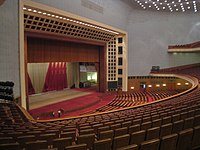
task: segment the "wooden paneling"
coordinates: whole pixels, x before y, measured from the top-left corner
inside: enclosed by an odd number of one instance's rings
[[[63,41],[46,39],[30,37],[28,37],[28,61],[29,63],[54,62],[99,62],[99,54],[100,46],[81,43],[76,43]]]

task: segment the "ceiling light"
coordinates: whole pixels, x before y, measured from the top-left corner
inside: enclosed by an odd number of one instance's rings
[[[23,6],[23,10],[26,10],[28,8],[24,7]]]
[[[37,11],[38,10],[34,10],[32,11],[36,13]]]
[[[28,9],[28,11],[32,11],[32,9]]]

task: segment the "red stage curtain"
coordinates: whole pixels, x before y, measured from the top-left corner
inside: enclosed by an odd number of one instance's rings
[[[29,74],[27,72],[28,76],[28,93],[29,95],[34,94],[35,94],[35,90],[32,84]]]
[[[49,62],[49,67],[47,72],[44,86],[43,91],[43,92],[57,90],[64,90],[62,89],[67,88],[67,81],[66,66],[66,62],[51,62],[50,64]]]

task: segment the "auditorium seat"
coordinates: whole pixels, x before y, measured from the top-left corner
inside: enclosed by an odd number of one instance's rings
[[[128,127],[132,125],[132,121],[127,121],[122,123],[122,127]]]
[[[39,149],[37,150],[42,149],[47,149],[48,148],[48,144],[46,140],[36,140],[38,141],[34,141],[26,142],[25,147],[26,150],[34,150]]]
[[[132,133],[140,130],[140,124],[136,124],[136,125],[129,126],[128,131],[129,135],[130,134]]]
[[[192,148],[192,144],[193,130],[194,129],[190,128],[179,132],[179,138],[178,136],[177,146],[176,150],[190,150]]]
[[[116,149],[118,150],[138,150],[139,149],[137,144],[133,144],[131,145],[126,146],[124,147]]]
[[[52,140],[52,142],[53,148],[57,148],[58,150],[62,150],[67,146],[73,145],[72,144],[72,138],[70,137],[66,138],[56,138]]]
[[[125,146],[128,146],[129,145],[129,141],[130,135],[128,134],[126,134],[121,136],[115,137],[114,136],[112,147],[113,150],[117,150],[115,149],[123,147]]]
[[[36,139],[37,138],[33,135],[26,135],[24,136],[18,136],[16,139],[18,142],[19,143],[24,147],[25,147],[25,143],[28,142],[35,141]]]
[[[199,115],[195,115],[194,120],[194,126],[196,126],[200,125],[200,115],[198,114]]]
[[[13,143],[15,142],[15,138],[14,140],[13,137],[0,137],[0,144],[4,144]]]
[[[163,121],[159,118],[160,119],[156,119],[152,121],[152,127],[157,127],[161,126],[162,122]]]
[[[169,124],[162,125],[160,128],[160,137],[161,137],[171,134],[172,130],[172,123],[167,123]]]
[[[160,146],[160,150],[176,150],[176,146],[178,137],[178,134],[174,133],[176,134],[172,134],[165,136],[161,137]]]
[[[146,122],[145,122],[141,124],[141,130],[147,130],[147,129],[151,128],[151,126],[152,122],[150,121]]]
[[[171,116],[166,116],[168,117],[164,117],[162,120],[162,124],[172,123],[171,122]]]
[[[188,117],[190,118],[186,118],[184,121],[184,124],[183,129],[186,129],[194,127],[193,126],[194,121],[194,117]]]
[[[39,139],[40,140],[47,140],[48,145],[52,145],[52,143],[53,139],[58,138],[56,134],[57,133],[51,133],[47,134],[40,134]]]
[[[87,144],[79,144],[75,145],[67,146],[66,145],[65,150],[87,150]]]
[[[0,150],[22,150],[22,148],[20,144],[18,143],[8,143],[6,144],[0,144]]]
[[[200,149],[200,125],[195,127],[194,128],[192,142],[192,149]]]
[[[154,140],[150,140],[142,142],[140,146],[140,150],[159,150],[159,148],[160,140],[158,139],[152,139]]]
[[[172,117],[172,122],[178,121],[180,118],[180,114],[174,114]]]
[[[141,131],[133,132],[130,136],[130,144],[138,144],[138,146],[141,142],[145,141],[146,131],[147,130],[139,130]]]
[[[80,135],[86,134],[90,134],[94,133],[94,129],[84,129],[86,130],[81,130],[79,131]]]
[[[108,138],[108,139],[99,140],[94,142],[93,149],[94,150],[111,150],[112,143],[112,139]]]
[[[106,130],[108,131],[103,131],[99,133],[99,138],[100,140],[109,138],[112,139],[113,139],[114,135],[114,131],[112,130]]]
[[[84,134],[86,135],[81,135],[77,137],[77,144],[85,144],[83,143],[87,144],[87,148],[90,149],[91,149],[95,140],[95,134]]]
[[[176,133],[180,132],[183,128],[184,124],[184,121],[183,120],[179,120],[179,121],[174,122],[172,126],[172,133]]]
[[[62,132],[60,135],[61,139],[62,138],[72,137],[72,141],[75,141],[76,133],[75,131],[72,131],[68,132]]]
[[[119,128],[114,130],[114,136],[117,137],[115,136],[120,136],[126,134],[127,134],[128,130],[128,128],[126,127],[122,127],[124,128]]]
[[[160,127],[156,127],[148,129],[147,128],[146,135],[146,140],[149,140],[159,138],[160,131]]]

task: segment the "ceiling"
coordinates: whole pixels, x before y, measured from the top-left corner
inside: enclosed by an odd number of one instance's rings
[[[134,9],[138,9],[152,11],[158,11],[174,13],[176,12],[189,13],[195,13],[200,12],[200,0],[121,0],[131,5]]]

